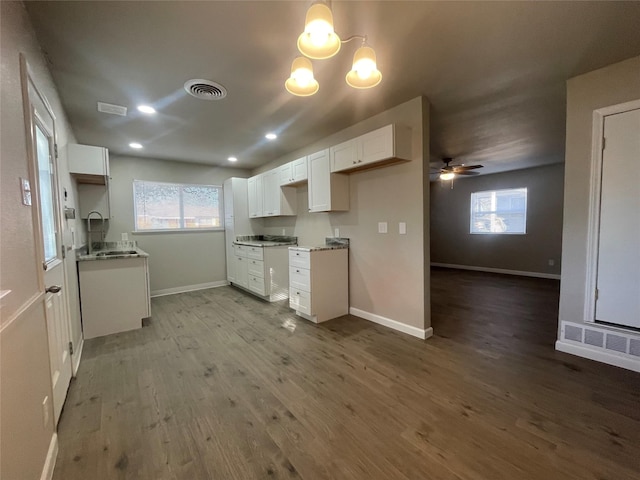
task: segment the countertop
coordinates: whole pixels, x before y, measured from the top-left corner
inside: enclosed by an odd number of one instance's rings
[[[134,241],[130,241],[128,242],[105,242],[97,246],[95,246],[91,254],[87,253],[86,247],[83,247],[76,257],[76,261],[83,261],[106,260],[128,258],[148,258],[149,254],[138,247]]]
[[[340,237],[326,237],[324,245],[314,246],[297,246],[289,247],[289,250],[307,252],[328,250],[345,249],[349,249],[350,242],[348,238]]]
[[[236,245],[244,245],[258,247],[269,247],[280,246],[297,245],[297,237],[270,235],[256,235],[252,236],[237,236],[235,241],[233,243]]]

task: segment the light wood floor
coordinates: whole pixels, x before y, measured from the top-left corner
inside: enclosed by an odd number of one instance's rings
[[[630,480],[640,478],[640,378],[637,374],[554,351],[559,282],[434,268],[432,279],[433,324],[436,335],[425,342],[354,317],[345,317],[317,326],[296,317],[283,303],[269,304],[229,287],[153,299],[153,319],[141,330],[87,341],[78,377],[73,381],[59,427],[60,451],[54,475],[55,480],[148,479],[152,480],[351,479]]]

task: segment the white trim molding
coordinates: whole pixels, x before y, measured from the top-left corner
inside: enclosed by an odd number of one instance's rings
[[[40,480],[51,480],[53,477],[54,470],[57,458],[58,450],[58,438],[57,433],[54,432],[52,436],[49,448],[47,454],[41,475]]]
[[[79,345],[75,347],[77,348],[72,356],[72,374],[74,378],[76,377],[80,364],[82,354],[84,345],[84,338],[85,337],[81,336]]]
[[[375,323],[407,334],[422,339],[430,338],[433,334],[433,330],[431,326],[426,329],[422,329],[415,327],[378,315],[352,307],[350,307],[349,312],[351,315],[368,320]]]
[[[438,267],[456,269],[476,271],[520,276],[560,280],[561,276],[558,274],[512,270],[496,268],[486,267],[440,263],[433,263],[429,264],[433,267]]]
[[[158,290],[151,291],[150,297],[156,297],[181,293],[191,292],[194,291],[220,287],[229,285],[229,281],[223,280],[225,281],[220,281],[197,284]]]
[[[589,208],[587,230],[587,247],[584,307],[584,322],[594,322],[595,314],[598,252],[599,248],[600,214],[602,173],[604,125],[606,116],[618,114],[633,110],[640,109],[640,99],[602,108],[593,111],[591,155]]]

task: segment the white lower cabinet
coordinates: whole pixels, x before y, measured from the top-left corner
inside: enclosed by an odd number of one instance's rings
[[[286,299],[288,294],[287,246],[264,247],[241,245],[234,245],[236,267],[235,272],[235,281],[230,282],[234,285],[242,288],[270,302]]]
[[[290,307],[296,310],[296,314],[315,323],[319,323],[348,314],[349,310],[348,287],[348,249],[318,250],[305,251],[292,246],[289,250],[289,301]]]
[[[126,258],[77,262],[78,266],[83,334],[85,339],[141,328],[143,318],[151,316],[150,305],[148,269],[148,261],[146,257]]]

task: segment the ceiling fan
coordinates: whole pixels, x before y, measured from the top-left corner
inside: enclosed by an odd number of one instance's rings
[[[450,165],[450,163],[455,160],[452,158],[446,157],[441,160],[444,162],[445,166],[438,171],[433,173],[439,173],[439,178],[442,180],[451,180],[457,175],[476,175],[479,173],[472,171],[483,167],[483,165]]]

